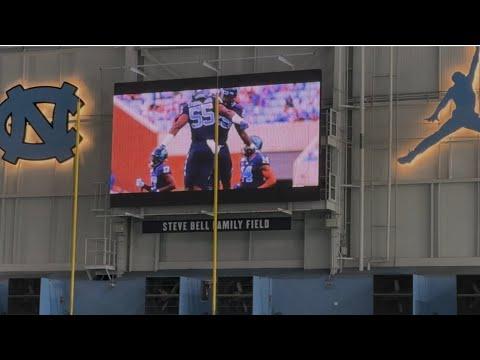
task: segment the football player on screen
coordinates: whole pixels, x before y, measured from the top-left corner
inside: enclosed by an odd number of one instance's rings
[[[168,156],[167,150],[163,147],[163,148],[156,148],[152,154],[151,171],[151,185],[146,185],[141,178],[136,179],[136,186],[142,190],[149,192],[169,192],[174,190],[176,186],[173,176],[172,177],[170,166],[164,163]]]
[[[263,140],[258,136],[254,135],[250,137],[251,145],[244,147],[244,156],[241,160],[240,164],[241,174],[241,181],[237,188],[244,189],[252,189],[250,188],[264,189],[273,187],[277,182],[276,177],[270,165],[270,162],[268,156],[263,155],[260,151],[263,145]]]
[[[233,122],[228,117],[220,115],[219,118],[219,143],[221,144],[221,148],[219,152],[219,179],[223,189],[231,189],[232,165],[231,156],[227,144],[228,134]],[[236,88],[223,88],[221,91],[221,97],[220,99],[222,103],[226,108],[235,112],[238,116],[243,117],[243,108],[237,101],[237,96],[238,92]],[[236,131],[246,146],[250,146],[251,142],[249,137],[245,130],[249,126],[240,124],[234,124]]]
[[[211,95],[209,90],[197,90],[193,93],[191,102],[183,106],[182,113],[176,117],[168,133],[161,143],[161,149],[165,149],[179,131],[188,123],[191,129],[191,144],[185,164],[184,176],[186,189],[195,191],[211,189],[211,175],[213,172],[213,163],[215,147],[214,137],[215,123],[215,97]],[[249,126],[239,114],[233,110],[229,109],[219,101],[219,122],[222,123],[221,116],[226,119],[244,129]],[[225,153],[230,157],[226,142],[228,131],[224,126],[219,125],[219,158],[225,159]]]

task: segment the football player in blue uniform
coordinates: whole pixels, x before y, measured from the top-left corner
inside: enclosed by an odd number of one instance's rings
[[[215,112],[215,97],[211,95],[209,90],[196,90],[193,95],[190,103],[184,105],[181,114],[176,117],[169,132],[165,137],[161,143],[161,148],[166,148],[179,131],[188,123],[191,129],[191,138],[192,142],[187,157],[184,174],[185,180],[185,186],[187,190],[206,190],[211,189],[212,185],[211,175],[213,174],[213,165],[215,146],[214,138]],[[221,122],[221,117],[242,128],[246,128],[248,125],[238,113],[233,110],[229,109],[219,101],[219,122]],[[219,156],[224,157],[224,152],[229,154],[224,133],[225,128],[220,125],[219,128],[220,133],[219,140]]]
[[[152,154],[151,171],[151,185],[146,185],[142,179],[136,179],[136,186],[145,191],[150,192],[167,192],[175,190],[175,182],[171,172],[170,166],[164,163],[168,156],[167,150],[164,148],[156,148]]]
[[[219,118],[219,142],[220,146],[219,155],[219,179],[223,189],[231,189],[232,165],[231,157],[227,143],[226,145],[229,131],[233,123],[228,117],[220,115]],[[237,101],[237,96],[238,92],[236,88],[225,88],[221,90],[221,99],[222,103],[226,108],[235,112],[238,116],[243,117],[243,108]],[[235,129],[245,145],[250,147],[250,138],[245,130],[248,126],[246,123],[244,124],[234,124]]]
[[[276,177],[270,165],[270,162],[268,156],[263,155],[260,151],[263,145],[263,141],[259,136],[254,135],[250,137],[251,145],[244,147],[244,156],[241,160],[240,164],[241,172],[241,181],[237,188],[244,189],[249,189],[253,188],[260,189],[272,188],[277,182]]]

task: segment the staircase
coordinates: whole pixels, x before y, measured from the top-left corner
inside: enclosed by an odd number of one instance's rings
[[[123,271],[119,271],[118,266],[119,256],[117,238],[124,238],[126,226],[124,226],[122,219],[114,219],[108,206],[109,188],[108,183],[94,183],[95,187],[95,192],[91,211],[98,217],[103,219],[103,235],[98,237],[91,237],[85,238],[84,261],[84,267],[90,280],[101,279],[107,279],[112,282],[122,275]]]

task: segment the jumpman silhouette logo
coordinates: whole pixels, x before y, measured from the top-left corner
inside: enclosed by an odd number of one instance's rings
[[[420,142],[415,149],[397,160],[401,164],[411,163],[416,157],[447,136],[460,129],[465,128],[480,132],[480,120],[479,116],[474,110],[476,101],[476,97],[473,88],[473,81],[479,58],[479,47],[476,47],[468,75],[456,71],[452,76],[454,84],[448,91],[437,107],[433,114],[425,120],[431,122],[438,121],[438,116],[441,110],[451,101],[455,102],[456,107],[452,114],[452,117],[443,124],[437,131]]]

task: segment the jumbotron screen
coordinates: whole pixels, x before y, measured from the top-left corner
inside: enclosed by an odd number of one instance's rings
[[[214,182],[215,151],[218,150],[218,184],[220,202],[262,202],[275,201],[318,200],[319,190],[320,158],[319,154],[321,81],[319,71],[301,71],[282,73],[258,74],[218,78],[192,79],[190,88],[188,79],[165,81],[117,84],[113,101],[113,130],[110,185],[111,206],[159,206],[163,205],[207,203],[212,201]],[[215,143],[215,119],[218,115],[218,147]]]

